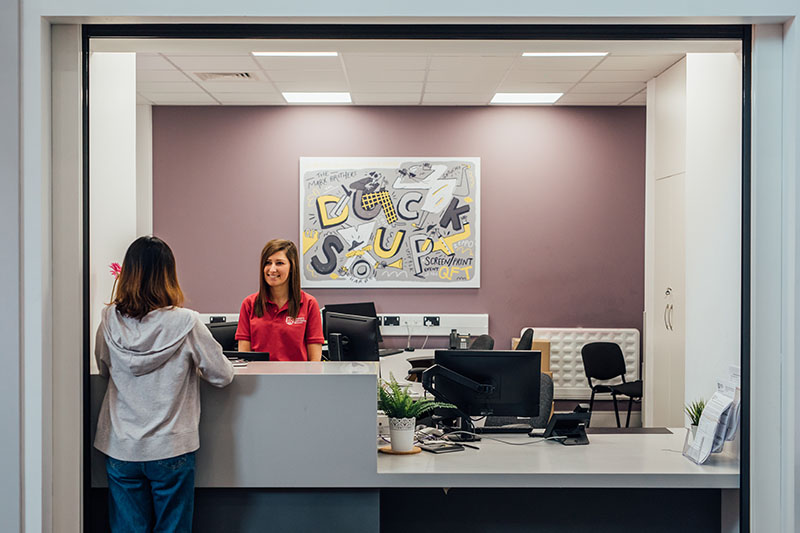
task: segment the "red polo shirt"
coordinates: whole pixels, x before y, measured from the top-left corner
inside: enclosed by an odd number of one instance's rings
[[[254,303],[258,293],[252,294],[245,298],[241,306],[238,325],[235,339],[250,341],[252,351],[270,353],[270,361],[308,361],[306,344],[322,344],[324,340],[319,305],[313,296],[301,291],[300,309],[296,318],[288,316],[288,302],[279,309],[272,301],[267,301],[266,309],[261,318],[254,315]]]

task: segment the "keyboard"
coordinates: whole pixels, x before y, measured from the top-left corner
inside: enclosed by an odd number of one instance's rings
[[[481,434],[489,434],[512,433],[516,434],[521,433],[529,433],[533,428],[527,424],[508,424],[510,425],[498,426],[486,426],[475,428],[475,432]]]

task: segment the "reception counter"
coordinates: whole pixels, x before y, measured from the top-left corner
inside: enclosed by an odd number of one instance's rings
[[[553,441],[539,441],[523,435],[492,436],[479,443],[480,449],[440,455],[425,453],[409,456],[393,456],[377,453],[376,385],[379,373],[378,363],[303,363],[253,362],[237,370],[233,384],[220,390],[202,383],[201,447],[197,455],[197,494],[196,531],[260,531],[266,519],[273,525],[290,524],[300,529],[325,525],[325,531],[393,531],[387,508],[420,497],[436,500],[449,493],[448,499],[436,505],[450,505],[465,497],[461,505],[472,506],[475,498],[496,508],[513,504],[525,508],[524,500],[533,497],[552,506],[569,488],[585,492],[595,501],[617,505],[622,497],[641,501],[636,513],[657,517],[659,505],[680,506],[698,499],[716,510],[697,525],[707,528],[710,520],[719,522],[721,502],[739,487],[738,459],[726,454],[714,455],[707,465],[697,466],[681,456],[685,433],[683,428],[655,434],[590,434],[591,445],[567,447]],[[92,487],[99,502],[106,482],[102,453],[92,451]],[[94,426],[106,385],[105,378],[92,375],[92,422]],[[298,505],[313,505],[312,514],[298,510]],[[651,497],[637,496],[643,489],[652,489]],[[387,364],[394,369],[401,368],[397,360]],[[503,531],[516,531],[511,523]],[[235,527],[228,522],[236,515]]]

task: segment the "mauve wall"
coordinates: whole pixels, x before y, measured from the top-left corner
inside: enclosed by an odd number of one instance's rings
[[[153,107],[154,232],[170,244],[176,255],[180,280],[187,297],[186,305],[202,312],[237,312],[243,297],[257,290],[259,253],[267,239],[281,237],[299,241],[299,156],[476,156],[481,158],[481,289],[318,289],[311,291],[321,304],[374,300],[379,312],[488,313],[497,348],[507,348],[523,326],[578,327],[642,327],[644,252],[645,108],[635,107]],[[428,346],[445,346],[446,337],[429,340]]]

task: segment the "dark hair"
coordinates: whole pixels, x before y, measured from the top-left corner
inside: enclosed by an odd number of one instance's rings
[[[269,287],[266,282],[264,272],[267,259],[277,252],[284,251],[290,264],[288,314],[291,318],[296,318],[300,308],[301,292],[300,288],[299,263],[299,257],[296,245],[291,240],[277,239],[273,239],[266,243],[261,253],[259,276],[259,292],[254,304],[254,312],[257,317],[263,316],[269,294]]]
[[[168,245],[156,236],[144,236],[135,240],[128,248],[126,252],[112,303],[116,304],[117,310],[124,315],[140,319],[153,310],[165,307],[178,307],[183,304],[184,296],[178,283],[174,256]]]

